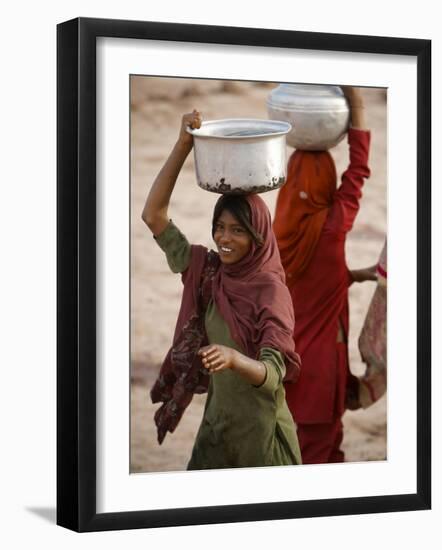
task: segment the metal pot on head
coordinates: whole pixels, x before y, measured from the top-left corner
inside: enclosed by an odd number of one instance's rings
[[[250,119],[225,119],[203,122],[200,129],[190,129],[186,130],[193,135],[195,164],[198,185],[205,190],[217,193],[229,193],[242,194],[267,192],[281,187],[286,182],[286,136],[291,129],[290,123],[281,121]]]
[[[307,150],[327,150],[338,144],[343,138],[347,132],[350,120],[350,110],[346,99],[340,87],[325,85],[281,84],[272,90],[267,100],[267,106],[270,119],[288,122],[293,128],[287,136],[287,143],[296,149]]]

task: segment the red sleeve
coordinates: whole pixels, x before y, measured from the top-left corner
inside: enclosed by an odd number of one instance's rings
[[[365,178],[370,177],[370,170],[368,166],[368,160],[370,140],[370,132],[354,128],[350,128],[348,132],[348,138],[350,161],[348,168],[343,174],[341,184],[335,194],[333,205],[330,210],[327,222],[327,227],[333,231],[342,232],[348,232],[352,227],[359,208],[359,202],[362,195],[362,188]]]

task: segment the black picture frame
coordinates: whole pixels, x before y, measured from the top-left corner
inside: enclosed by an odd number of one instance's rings
[[[57,34],[57,367],[57,524],[79,532],[232,522],[418,510],[430,509],[431,503],[431,251],[431,41],[414,39],[261,29],[82,18],[58,24]],[[417,301],[417,493],[367,497],[234,505],[108,513],[96,513],[96,292],[96,200],[96,37],[107,37],[239,45],[412,56],[417,60]]]

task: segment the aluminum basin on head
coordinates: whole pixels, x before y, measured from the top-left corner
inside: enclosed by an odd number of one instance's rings
[[[287,136],[287,143],[294,148],[302,150],[327,150],[337,145],[344,137],[348,129],[350,118],[350,110],[346,99],[341,89],[337,86],[289,84],[281,84],[271,91],[267,100],[268,117],[273,120],[286,121],[292,125],[292,130]]]
[[[198,185],[205,190],[218,193],[235,193],[239,194],[260,193],[277,189],[286,182],[286,136],[291,129],[291,124],[280,121],[253,119],[225,119],[203,122],[200,129],[187,129],[194,137],[194,146],[195,166]]]

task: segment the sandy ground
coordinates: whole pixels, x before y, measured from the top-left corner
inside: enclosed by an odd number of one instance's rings
[[[273,85],[229,82],[133,77],[131,85],[131,200],[132,216],[131,239],[131,450],[131,472],[171,471],[185,469],[202,414],[205,396],[195,396],[174,434],[168,434],[160,447],[157,442],[153,416],[157,406],[150,403],[149,391],[165,355],[170,346],[181,296],[180,277],[169,272],[164,256],[141,220],[141,212],[151,184],[176,140],[182,114],[198,108],[206,120],[221,118],[267,118],[265,101]],[[376,262],[382,247],[386,230],[386,157],[386,96],[383,90],[367,88],[364,92],[367,109],[367,120],[372,133],[372,146],[370,156],[371,177],[366,184],[359,214],[354,227],[347,240],[347,260],[350,268],[366,267]],[[187,160],[180,175],[171,203],[170,214],[174,221],[186,234],[190,241],[211,247],[210,224],[213,207],[218,195],[204,191],[197,187],[192,154]],[[344,417],[345,430],[343,447],[348,461],[383,460],[386,456],[386,397],[369,409],[346,413]],[[361,374],[364,370],[357,347],[357,340],[374,288],[373,282],[351,286],[350,292],[350,357],[352,373]],[[348,159],[347,145],[345,140],[332,150],[339,174],[345,169]],[[261,194],[273,214],[277,191]]]

